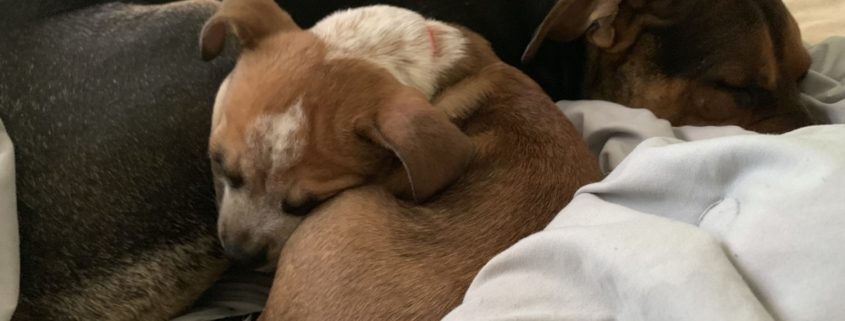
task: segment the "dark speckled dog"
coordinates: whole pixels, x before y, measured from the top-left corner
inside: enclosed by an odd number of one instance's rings
[[[55,321],[68,320],[166,320],[184,310],[227,267],[215,235],[216,208],[206,148],[211,109],[216,87],[233,65],[233,59],[224,59],[208,65],[199,59],[196,49],[196,34],[218,4],[212,1],[188,1],[162,5],[105,4],[19,24],[0,35],[0,116],[16,146],[17,182],[21,243],[21,299],[13,320]],[[31,18],[49,12],[58,7],[42,4],[31,9],[27,1],[17,1]]]

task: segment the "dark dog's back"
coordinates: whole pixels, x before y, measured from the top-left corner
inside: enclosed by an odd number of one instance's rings
[[[195,48],[195,35],[216,4],[209,2],[185,2],[153,7],[110,4],[41,20],[3,35],[4,50],[0,51],[0,114],[16,147],[17,181],[21,244],[21,300],[14,320],[163,320],[184,309],[225,267],[214,230],[216,217],[210,171],[207,165],[206,143],[215,88],[229,70],[233,60],[220,59],[214,66],[201,62]]]

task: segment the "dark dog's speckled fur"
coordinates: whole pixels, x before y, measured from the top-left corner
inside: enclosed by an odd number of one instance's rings
[[[207,17],[215,11],[216,3],[209,1],[192,1],[156,6],[106,4],[44,19],[16,28],[2,35],[3,49],[0,53],[0,114],[16,147],[18,204],[21,234],[21,300],[14,320],[164,320],[181,311],[214,281],[227,264],[220,252],[215,233],[216,212],[206,146],[214,91],[233,64],[233,59],[222,59],[210,64],[200,61],[196,47],[196,35]]]

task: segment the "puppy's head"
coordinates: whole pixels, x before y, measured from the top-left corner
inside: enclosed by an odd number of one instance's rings
[[[200,38],[203,56],[209,60],[221,52],[228,28],[239,38],[243,48],[235,68],[221,86],[215,103],[209,147],[218,188],[219,212],[219,235],[226,251],[233,258],[264,264],[265,269],[272,268],[286,239],[309,210],[344,190],[379,179],[395,167],[402,178],[393,191],[399,196],[418,201],[425,200],[458,177],[471,158],[473,149],[469,140],[444,114],[429,103],[429,98],[438,88],[437,79],[463,56],[463,38],[458,30],[437,22],[429,21],[410,11],[386,6],[369,7],[336,13],[309,30],[302,30],[271,0],[227,0],[217,14],[208,21]]]
[[[796,23],[780,0],[599,0],[595,1],[559,0],[537,31],[523,58],[530,59],[545,38],[566,41],[583,36],[590,45],[584,92],[588,97],[608,100],[634,107],[647,108],[676,125],[737,125],[760,132],[783,132],[812,123],[810,116],[799,100],[799,82],[809,69],[810,59],[802,44]]]

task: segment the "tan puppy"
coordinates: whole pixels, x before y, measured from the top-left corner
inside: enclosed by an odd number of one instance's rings
[[[308,31],[301,30],[271,0],[228,0],[205,27],[201,40],[206,57],[213,57],[223,45],[225,25],[233,28],[245,47],[236,67],[219,93],[210,146],[221,173],[225,173],[220,219],[220,236],[227,247],[236,246],[271,260],[286,242],[264,320],[438,320],[459,302],[474,275],[492,256],[524,237],[543,228],[569,200],[577,188],[600,177],[596,163],[572,126],[532,80],[498,60],[485,40],[474,33],[425,18],[411,11],[387,6],[374,6],[341,12],[327,18]],[[327,200],[286,240],[297,221],[281,211]],[[423,202],[415,206],[396,197]]]
[[[558,0],[535,34],[523,57],[524,61],[532,58],[545,38],[567,41],[583,36],[587,43],[587,57],[583,91],[586,98],[607,100],[634,107],[646,108],[675,125],[736,125],[759,132],[780,133],[817,122],[799,100],[799,83],[809,68],[810,58],[803,46],[797,24],[780,0],[597,0],[593,1]]]

